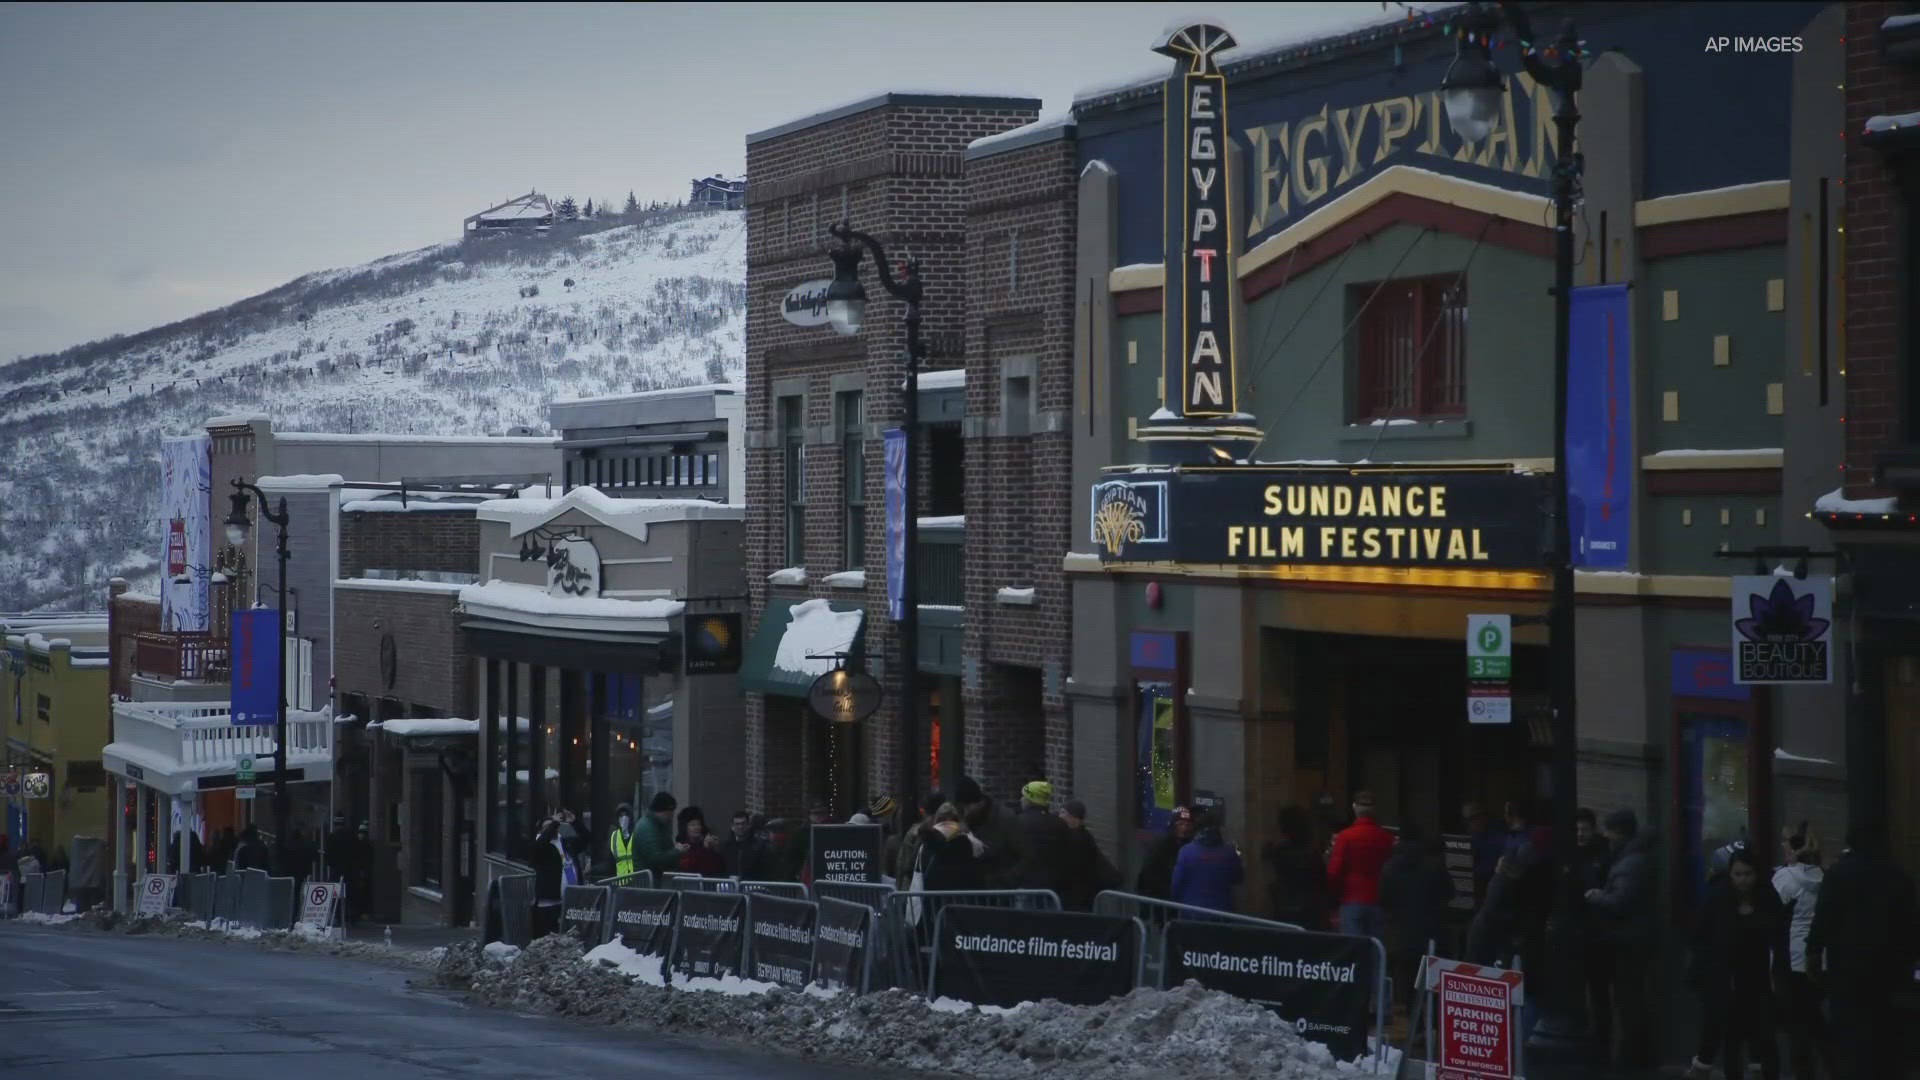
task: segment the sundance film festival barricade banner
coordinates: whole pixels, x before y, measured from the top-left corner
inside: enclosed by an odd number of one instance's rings
[[[1833,579],[1825,576],[1800,579],[1789,576],[1769,575],[1732,577],[1732,635],[1735,684],[1827,684],[1832,682]]]
[[[718,977],[740,974],[745,925],[746,898],[743,894],[684,891],[679,894],[678,914],[669,966],[675,975],[687,977]]]
[[[624,946],[639,954],[667,957],[672,941],[674,920],[680,893],[676,891],[619,887],[613,890],[613,931]]]
[[[847,824],[843,825],[813,825],[810,831],[810,861],[813,881],[879,883],[881,876],[881,827],[876,824]]]
[[[864,992],[863,980],[868,961],[869,940],[874,916],[873,909],[865,905],[828,898],[817,900],[819,910],[815,933],[814,978],[827,989],[849,989]]]
[[[1046,912],[958,905],[943,908],[936,920],[936,949],[928,996],[951,998],[976,1004],[1010,1007],[1025,1001],[1052,999],[1071,1004],[1098,1004],[1131,991],[1136,984],[1140,954],[1140,926],[1133,919],[1080,913]]]
[[[749,968],[747,977],[794,988],[805,987],[813,978],[814,950],[818,909],[815,903],[759,893],[747,896]]]
[[[1266,1005],[1294,1025],[1305,1038],[1325,1044],[1338,1055],[1350,1058],[1366,1052],[1371,1017],[1380,989],[1379,955],[1373,939],[1227,923],[1175,920],[1168,925],[1165,936],[1165,985],[1176,986],[1191,978],[1201,985]]]
[[[575,931],[586,948],[590,949],[601,943],[610,899],[608,886],[568,886],[563,888],[561,929]]]
[[[1474,570],[1536,569],[1543,565],[1547,527],[1544,478],[1504,471],[1295,470],[1254,465],[1160,471],[1138,470],[1102,481],[1092,489],[1092,539],[1102,560],[1257,565],[1327,565]]]
[[[211,531],[210,508],[211,475],[210,438],[205,435],[162,438],[161,455],[161,515],[162,545],[160,568],[161,629],[167,632],[209,630],[209,579],[211,563]],[[188,579],[183,583],[175,583],[180,576]]]

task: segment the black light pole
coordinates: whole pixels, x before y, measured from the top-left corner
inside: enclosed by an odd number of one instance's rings
[[[918,806],[918,719],[920,714],[917,672],[918,644],[916,458],[918,407],[918,367],[925,354],[920,335],[922,287],[917,261],[908,260],[898,281],[893,275],[887,255],[878,240],[841,222],[828,230],[841,244],[828,251],[836,271],[827,295],[828,316],[836,332],[848,336],[859,335],[864,323],[865,291],[860,279],[860,265],[864,251],[871,251],[880,282],[889,294],[905,302],[906,358],[903,388],[904,475],[902,483],[903,537],[901,601],[903,609],[897,632],[900,650],[898,680],[904,799],[907,806]]]
[[[269,505],[268,497],[256,486],[235,478],[230,481],[235,490],[230,496],[231,511],[225,522],[229,542],[236,548],[244,544],[251,526],[247,513],[248,493],[257,498],[261,517],[277,527],[278,597],[278,621],[279,679],[276,718],[274,805],[276,854],[284,861],[290,810],[290,799],[286,785],[287,763],[287,708],[286,635],[287,567],[289,556],[287,533],[289,518],[286,498],[280,497],[277,512]]]
[[[1451,126],[1467,142],[1485,139],[1503,108],[1504,82],[1491,58],[1490,41],[1504,15],[1518,39],[1526,73],[1554,95],[1556,147],[1552,178],[1554,229],[1554,481],[1552,489],[1551,599],[1549,611],[1552,815],[1557,886],[1546,952],[1553,958],[1534,1041],[1543,1048],[1573,1050],[1585,1037],[1583,990],[1578,974],[1580,895],[1573,871],[1577,771],[1575,579],[1569,504],[1567,444],[1574,211],[1581,194],[1582,156],[1576,150],[1575,132],[1580,118],[1575,97],[1583,82],[1580,39],[1570,19],[1552,45],[1543,47],[1534,39],[1527,15],[1517,3],[1504,0],[1497,6],[1478,3],[1457,19],[1456,56],[1442,83],[1442,95]]]

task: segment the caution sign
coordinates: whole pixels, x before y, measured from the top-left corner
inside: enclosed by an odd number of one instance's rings
[[[136,887],[136,914],[143,916],[164,916],[171,906],[177,879],[177,875],[147,874],[139,878]]]
[[[1099,1004],[1132,991],[1136,983],[1140,928],[1132,919],[1081,913],[1035,911],[958,905],[944,908],[936,919],[936,956],[931,978],[933,998],[947,997],[976,1004],[1009,1007],[1025,1002],[1052,999],[1068,1004]]]
[[[876,883],[880,881],[882,844],[881,827],[876,824],[813,825],[810,830],[812,880],[834,882]]]
[[[322,929],[331,927],[345,887],[340,883],[312,882],[305,885],[301,898],[301,904],[298,920],[300,924]]]
[[[1438,1054],[1430,1074],[1438,1080],[1517,1080],[1516,1010],[1522,1002],[1523,973],[1432,957],[1423,960],[1427,987],[1433,993],[1433,1021],[1438,1027]]]

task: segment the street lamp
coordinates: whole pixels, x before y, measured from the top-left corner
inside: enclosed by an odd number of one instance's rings
[[[257,500],[261,518],[275,525],[277,530],[278,598],[277,624],[279,690],[277,699],[274,760],[275,775],[274,792],[275,834],[276,846],[283,862],[289,834],[290,799],[286,785],[287,765],[286,606],[289,550],[287,536],[289,517],[286,499],[281,496],[276,510],[269,505],[268,497],[259,488],[236,477],[231,480],[234,491],[230,496],[230,513],[225,522],[226,537],[233,547],[241,548],[247,540],[251,526],[247,511],[249,493]]]
[[[827,292],[828,319],[837,333],[854,337],[863,330],[866,293],[860,278],[860,263],[865,252],[871,251],[880,282],[890,295],[905,302],[906,358],[903,388],[903,428],[905,465],[901,491],[903,541],[898,685],[905,805],[918,805],[918,688],[917,514],[915,474],[915,449],[918,421],[918,365],[926,357],[920,334],[923,289],[917,262],[908,260],[898,281],[893,275],[887,255],[878,240],[841,222],[828,230],[841,243],[828,251],[836,272]]]
[[[1577,769],[1575,588],[1570,516],[1567,445],[1574,208],[1581,194],[1582,157],[1575,150],[1575,133],[1580,117],[1575,99],[1583,80],[1580,40],[1570,19],[1550,47],[1539,48],[1524,9],[1510,0],[1497,4],[1475,4],[1457,19],[1456,55],[1440,87],[1451,126],[1469,143],[1487,137],[1501,108],[1502,78],[1491,59],[1489,44],[1504,15],[1519,42],[1526,73],[1553,94],[1556,147],[1552,176],[1555,257],[1554,300],[1554,481],[1552,489],[1551,599],[1548,618],[1550,654],[1552,820],[1558,881],[1546,945],[1555,969],[1548,978],[1534,1041],[1552,1049],[1574,1051],[1585,1037],[1583,990],[1577,967],[1580,948],[1578,918],[1582,902],[1573,870]]]

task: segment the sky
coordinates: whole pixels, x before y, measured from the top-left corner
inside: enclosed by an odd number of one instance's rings
[[[692,176],[744,171],[744,135],[888,90],[1007,94],[1042,98],[1046,114],[1068,110],[1076,92],[1166,70],[1150,45],[1172,20],[1214,19],[1249,43],[1391,17],[1375,0],[1349,3],[1100,4],[1020,3],[96,5],[0,3],[0,182],[12,212],[0,250],[0,359],[35,354],[172,321],[250,296],[317,269],[351,265],[458,236],[463,217],[530,190],[604,200],[684,198]]]

